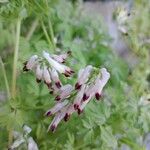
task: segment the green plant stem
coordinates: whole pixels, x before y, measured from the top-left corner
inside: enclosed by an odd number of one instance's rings
[[[0,58],[0,63],[2,67],[2,73],[4,77],[5,84],[7,92],[8,99],[10,99],[10,91],[7,77],[5,67],[1,57]]]
[[[53,46],[53,45],[50,39],[45,26],[42,20],[41,22],[42,28],[44,32],[46,38],[49,44],[50,48]]]
[[[26,39],[28,42],[31,38],[39,23],[39,20],[36,18],[33,22],[31,26],[29,31],[26,36]]]
[[[8,147],[10,147],[12,143],[13,139],[12,129],[9,129],[8,132],[9,132],[8,137]]]
[[[12,93],[12,98],[15,98],[16,94],[16,85],[17,71],[17,65],[18,57],[19,45],[20,35],[21,21],[20,19],[17,20],[16,33],[16,40],[14,54],[13,67],[12,82],[12,91],[11,95]]]
[[[49,17],[48,16],[48,21],[50,33],[51,38],[53,45],[55,51],[56,49],[56,47],[54,39],[54,34],[51,22]]]
[[[54,33],[52,25],[48,12],[48,7],[49,9],[48,4],[48,2],[49,1],[45,0],[47,8],[47,10],[48,22],[50,34],[51,40],[55,51],[56,47],[56,45],[54,39]]]

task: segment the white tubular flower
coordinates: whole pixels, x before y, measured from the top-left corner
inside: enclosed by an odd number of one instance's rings
[[[38,57],[37,55],[33,55],[27,62],[25,62],[23,69],[23,71],[27,71],[31,70],[36,66]]]
[[[61,63],[65,63],[65,61],[70,54],[71,56],[71,51],[67,51],[69,52],[59,55],[52,55],[52,58],[56,60],[57,62]]]
[[[48,132],[50,129],[53,133],[54,132],[60,122],[65,116],[66,112],[65,114],[66,110],[66,107],[64,108],[59,112],[58,112],[52,121],[48,128]]]
[[[48,110],[45,114],[45,116],[50,116],[56,113],[60,110],[65,106],[68,104],[68,100],[66,100],[62,102],[57,102],[55,106]]]
[[[51,74],[51,77],[53,81],[54,81],[56,86],[58,87],[56,88],[60,88],[61,87],[61,83],[59,79],[59,77],[57,72],[53,67],[50,71],[50,69],[49,70]]]
[[[38,150],[38,147],[36,143],[32,137],[29,137],[27,143],[28,141],[28,150]]]
[[[87,82],[89,78],[91,72],[93,68],[91,65],[89,65],[84,69],[85,70],[81,69],[78,74],[78,78],[77,82],[75,86],[75,89],[80,89],[82,85],[83,84]]]
[[[50,57],[49,53],[48,53],[44,51],[43,54],[44,58],[48,61],[50,65],[58,71],[58,72],[63,74],[67,77],[68,77],[73,73],[75,72],[73,71],[68,67],[64,65],[59,63]]]
[[[82,101],[79,106],[78,109],[78,114],[81,114],[82,113],[85,106],[89,103],[92,98],[92,96],[91,97],[90,95],[86,101]]]
[[[108,81],[110,77],[110,73],[105,69],[107,68],[102,68],[101,70],[100,68],[101,75],[101,79],[97,78],[96,80],[95,87],[96,90],[95,95],[95,97],[98,101],[101,96],[101,93],[104,87]]]
[[[60,89],[54,84],[50,87],[50,92],[48,93],[53,94],[54,94],[54,95],[58,93]]]
[[[80,90],[75,98],[73,104],[74,102],[74,108],[75,110],[78,109],[79,106],[82,100],[85,89],[85,85],[84,84],[81,88],[81,90]]]
[[[29,126],[25,125],[24,124],[23,129],[26,135],[28,135],[32,130]]]
[[[74,111],[75,113],[74,105],[73,104],[69,104],[68,109],[67,107],[66,113],[64,117],[64,121],[68,121],[70,117],[70,116]]]
[[[128,35],[128,31],[126,27],[124,26],[118,26],[118,29],[122,34],[127,35]]]
[[[25,139],[22,137],[24,136],[21,137],[14,141],[12,145],[10,146],[10,150],[12,150],[18,148],[21,144],[25,142]]]
[[[124,24],[128,18],[130,14],[129,14],[127,10],[122,8],[122,10],[121,8],[117,17],[117,22],[120,24]]]
[[[43,77],[43,69],[40,68],[40,65],[37,65],[36,72],[36,80],[38,83],[41,82],[41,81]]]
[[[43,73],[43,77],[44,81],[48,87],[49,89],[51,86],[51,79],[50,74],[46,66],[44,66]]]
[[[94,95],[95,91],[95,85],[93,83],[91,84],[88,86],[87,86],[83,95],[82,101],[87,101],[89,97],[92,97]]]
[[[69,84],[66,85],[60,88],[60,91],[58,92],[59,94],[60,95],[56,96],[55,100],[58,101],[62,100],[68,97],[68,95],[69,97],[73,89],[73,87]]]
[[[64,63],[64,59],[58,55],[51,55],[51,57],[55,60],[60,63]]]

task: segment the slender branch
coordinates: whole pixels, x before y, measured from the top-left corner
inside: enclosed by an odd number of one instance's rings
[[[54,49],[56,49],[56,47],[54,39],[54,34],[52,25],[48,12],[48,2],[49,1],[45,0],[47,9],[48,22],[50,34],[51,39]]]
[[[18,57],[19,45],[20,35],[21,21],[19,18],[17,21],[17,25],[16,29],[17,27],[16,32],[16,40],[14,54],[13,68],[12,81],[12,92],[11,95],[12,93],[12,98],[15,98],[16,94],[16,85],[17,71],[17,65]]]
[[[0,63],[2,67],[2,73],[4,77],[5,83],[6,88],[7,92],[8,99],[10,99],[10,91],[7,77],[5,67],[1,57],[0,58]]]
[[[49,45],[51,49],[52,44],[53,45],[50,39],[45,26],[42,20],[41,22],[42,28],[44,32],[46,38],[49,44]]]
[[[29,31],[26,36],[26,40],[29,41],[32,36],[38,25],[39,21],[38,19],[35,19],[32,24]]]
[[[9,132],[8,135],[8,148],[11,146],[13,139],[12,129],[9,129],[8,132]]]
[[[56,47],[54,39],[54,34],[51,22],[49,17],[48,16],[48,21],[50,33],[51,38],[53,45],[54,49],[56,49]]]

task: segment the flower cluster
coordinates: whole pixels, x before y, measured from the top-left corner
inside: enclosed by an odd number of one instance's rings
[[[58,125],[60,121],[64,119],[66,121],[68,120],[73,112],[77,112],[79,114],[83,111],[84,107],[89,103],[91,99],[95,97],[98,101],[100,99],[103,88],[106,84],[110,77],[110,75],[105,68],[99,69],[99,73],[93,75],[94,69],[95,68],[91,66],[87,66],[86,68],[80,70],[78,74],[78,78],[77,82],[74,87],[68,84],[64,86],[61,87],[59,91],[55,92],[58,94],[55,99],[57,101],[56,102],[55,106],[48,110],[45,114],[45,116],[48,116],[55,115],[55,116],[48,129],[48,130],[55,131],[55,130]]]
[[[45,113],[45,116],[50,116],[55,115],[54,118],[49,126],[48,131],[51,130],[53,133],[61,120],[67,121],[74,112],[81,113],[85,107],[94,97],[98,100],[100,99],[102,92],[103,89],[110,77],[110,75],[106,68],[99,69],[94,67],[91,65],[86,66],[86,67],[79,70],[76,84],[73,86],[69,84],[63,85],[59,79],[58,73],[62,73],[63,74],[67,77],[72,75],[73,71],[68,67],[63,64],[65,60],[70,54],[70,52],[64,54],[58,55],[51,55],[48,53],[44,51],[43,56],[44,60],[35,55],[30,58],[28,62],[26,62],[24,68],[22,69],[26,71],[30,70],[35,71],[37,80],[38,82],[42,80],[47,84],[51,94],[55,95],[55,105]],[[41,64],[43,64],[43,61],[44,63],[43,68],[41,68]],[[50,65],[47,65],[44,61],[45,60]],[[52,84],[53,81],[56,84]]]
[[[38,150],[38,147],[36,143],[33,138],[28,134],[30,134],[32,130],[29,126],[25,125],[23,127],[23,133],[17,131],[13,131],[13,136],[15,140],[14,141],[10,147],[9,146],[9,150],[19,149],[19,148],[22,144],[22,147],[26,145],[28,148],[28,150]]]
[[[122,34],[127,35],[128,35],[128,29],[126,25],[127,20],[128,20],[130,15],[129,11],[126,11],[128,10],[124,8],[120,8],[119,10],[118,8],[118,14],[116,20],[117,18],[116,22],[117,20],[118,29]]]
[[[59,78],[59,73],[62,74],[63,74],[67,77],[71,76],[74,72],[73,70],[72,70],[68,67],[63,64],[67,58],[71,53],[71,51],[69,51],[66,53],[58,55],[51,55],[47,52],[43,51],[43,57],[38,57],[37,55],[33,55],[29,60],[24,63],[23,71],[27,71],[31,70],[35,73],[36,77],[36,80],[38,83],[42,81],[43,79],[44,83],[49,87],[47,88],[54,90],[55,86],[59,89],[62,85],[62,84]],[[53,84],[53,88],[52,86]]]

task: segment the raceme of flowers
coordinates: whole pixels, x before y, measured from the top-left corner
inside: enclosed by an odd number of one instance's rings
[[[86,66],[86,67],[79,70],[76,84],[73,86],[69,84],[63,85],[60,80],[59,78],[59,74],[63,74],[67,77],[69,77],[75,72],[67,66],[63,64],[67,58],[71,53],[70,51],[66,53],[58,55],[51,55],[47,52],[43,51],[43,57],[39,57],[36,55],[32,56],[24,65],[23,71],[27,71],[31,70],[36,73],[36,78],[37,82],[41,82],[43,80],[49,88],[51,95],[52,93],[55,97],[55,102],[56,104],[45,113],[45,116],[50,116],[54,115],[54,118],[48,128],[48,132],[50,129],[53,133],[54,132],[61,120],[67,121],[74,112],[81,113],[85,107],[94,97],[98,100],[100,99],[102,92],[103,89],[110,77],[110,73],[108,72],[106,68],[96,68],[91,65]]]

